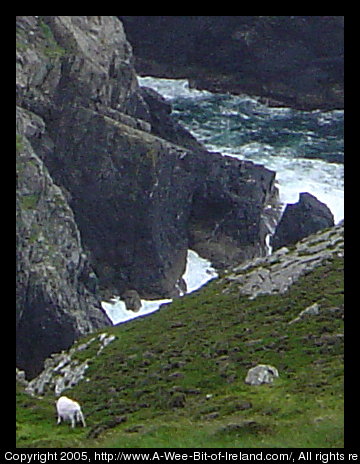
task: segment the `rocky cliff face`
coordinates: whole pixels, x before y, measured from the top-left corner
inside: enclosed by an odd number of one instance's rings
[[[45,165],[34,152],[27,138],[29,134],[36,134],[43,125],[42,119],[30,112],[18,107],[17,112],[17,197],[16,235],[17,247],[17,287],[16,308],[17,330],[17,365],[24,370],[30,378],[39,373],[44,359],[53,352],[70,346],[79,335],[86,334],[101,326],[110,325],[110,321],[103,312],[96,292],[97,280],[82,247],[79,231],[64,193],[53,181]]]
[[[178,294],[189,245],[221,265],[265,253],[266,218],[267,206],[276,199],[275,174],[261,166],[209,153],[184,129],[172,121],[170,108],[153,92],[139,88],[132,60],[132,52],[119,19],[109,16],[26,16],[17,18],[18,178],[18,331],[18,363],[26,370],[38,369],[46,347],[48,354],[70,344],[76,336],[108,322],[98,306],[99,291],[119,294],[132,288],[145,297],[173,296]],[[84,247],[89,258],[85,258]]]
[[[271,104],[306,109],[322,108],[326,109],[343,108],[343,39],[344,17],[340,16],[120,16],[124,24],[128,39],[134,48],[137,72],[147,75],[190,78],[191,84],[197,88],[220,92],[245,93],[263,97]]]

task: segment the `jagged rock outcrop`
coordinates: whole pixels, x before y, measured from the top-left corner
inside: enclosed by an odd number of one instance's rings
[[[71,203],[84,241],[92,253],[94,265],[102,285],[112,289],[113,293],[121,293],[131,287],[147,297],[174,296],[178,293],[179,280],[185,270],[187,249],[191,247],[219,267],[265,253],[265,237],[267,230],[264,224],[263,211],[276,194],[275,173],[263,167],[203,151],[189,151],[152,135],[109,118],[87,108],[68,108],[61,117],[58,129],[52,136],[56,149],[48,163],[56,181],[65,186],[72,196]]]
[[[294,248],[290,250],[284,247],[276,251],[271,255],[263,258],[257,258],[244,263],[232,269],[232,272],[218,282],[229,282],[224,292],[231,292],[237,289],[241,295],[245,295],[252,299],[256,298],[259,295],[264,295],[278,293],[284,293],[302,276],[331,259],[344,256],[344,225],[342,224],[309,236],[295,244]]]
[[[96,328],[111,324],[101,307],[96,291],[96,277],[83,250],[79,232],[71,209],[63,192],[53,181],[45,165],[34,152],[26,136],[36,136],[44,125],[41,118],[21,108],[17,108],[17,148],[16,159],[17,177],[16,214],[17,278],[16,314],[17,327],[16,358],[18,366],[26,371],[27,376],[31,378],[41,371],[44,359],[53,352],[70,346],[78,336],[92,331]]]
[[[18,76],[17,88],[19,105],[39,116],[43,122],[43,129],[28,135],[31,145],[48,169],[54,181],[64,189],[102,290],[116,295],[132,288],[147,298],[178,295],[189,245],[222,265],[236,259],[264,254],[266,229],[264,215],[267,204],[275,198],[274,173],[260,166],[209,153],[184,129],[172,122],[167,105],[151,91],[139,88],[133,64],[131,48],[126,39],[121,22],[116,17],[80,16],[18,17]]]
[[[306,237],[311,234],[334,225],[334,217],[327,205],[321,202],[314,196],[306,192],[299,194],[299,202],[292,204],[287,204],[283,214],[276,228],[275,234],[271,237],[271,244],[274,250],[293,244]]]
[[[326,109],[343,108],[344,89],[343,84],[344,48],[344,16],[120,16],[124,24],[128,39],[133,47],[136,60],[136,70],[143,75],[152,75],[164,77],[188,77],[193,87],[213,91],[255,95],[265,98],[272,105],[290,106],[302,109],[310,109],[321,108]]]
[[[53,391],[56,396],[60,396],[62,392],[73,387],[78,383],[85,378],[85,374],[90,362],[102,352],[105,347],[115,340],[116,335],[109,335],[105,332],[100,334],[81,344],[76,343],[67,351],[53,354],[45,360],[44,368],[38,376],[29,381],[24,380],[24,372],[16,369],[16,378],[26,387],[25,391],[32,395],[42,395],[47,391]],[[82,361],[76,357],[90,346],[93,348],[98,343],[98,349],[88,358]]]
[[[268,223],[268,216],[276,217],[278,213],[276,208],[278,191],[274,185],[275,179],[275,173],[261,166],[248,161],[242,161],[226,157],[212,155],[212,159],[195,160],[193,169],[197,171],[200,179],[202,174],[205,178],[205,182],[199,182],[196,187],[193,198],[191,215],[189,219],[189,239],[190,247],[211,261],[216,268],[223,269],[253,257],[266,255],[267,251],[265,243],[266,237],[269,232]]]
[[[173,143],[184,147],[193,151],[205,151],[205,147],[190,133],[182,126],[175,121],[171,116],[172,109],[170,104],[164,98],[151,88],[145,87],[141,87],[140,90],[141,95],[149,108],[149,121],[151,125],[151,130],[153,134]]]

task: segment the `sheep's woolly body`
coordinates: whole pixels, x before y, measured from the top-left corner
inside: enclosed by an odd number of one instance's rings
[[[80,406],[78,402],[72,400],[65,396],[62,396],[57,400],[56,405],[58,415],[58,419],[57,423],[60,424],[62,420],[70,420],[72,428],[76,427],[75,426],[76,422],[82,422],[82,424],[85,428],[86,425],[82,411]]]

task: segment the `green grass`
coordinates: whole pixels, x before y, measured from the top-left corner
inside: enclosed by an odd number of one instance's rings
[[[56,60],[61,58],[66,55],[66,50],[61,46],[57,42],[49,25],[45,23],[42,19],[39,19],[39,29],[40,29],[46,44],[43,49],[44,54],[51,60]]]
[[[19,389],[17,397],[17,447],[119,447],[123,448],[160,447],[224,448],[289,447],[322,448],[343,447],[343,338],[336,335],[344,332],[342,314],[330,309],[343,305],[343,259],[336,258],[300,279],[285,295],[260,296],[252,301],[233,292],[223,294],[224,284],[220,279],[150,315],[106,330],[118,336],[90,365],[85,375],[90,381],[83,381],[65,394],[81,402],[88,426],[72,430],[68,424],[56,425],[54,397],[49,394],[40,399],[29,397]],[[248,369],[259,363],[273,364],[279,371],[280,376],[272,385],[250,386],[243,383]],[[306,318],[292,325],[287,325],[302,310],[314,302],[320,303],[320,315]]]

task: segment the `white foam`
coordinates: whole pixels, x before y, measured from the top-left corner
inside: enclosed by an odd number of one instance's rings
[[[172,299],[166,299],[150,301],[151,300],[141,300],[142,306],[138,312],[131,311],[126,309],[125,302],[118,297],[112,299],[113,303],[103,302],[101,303],[103,308],[110,319],[114,325],[128,321],[138,317],[147,315],[157,310],[163,304],[172,302]]]
[[[185,272],[183,277],[187,285],[187,293],[191,293],[201,287],[207,282],[212,279],[217,277],[218,275],[216,271],[208,260],[201,257],[193,250],[188,250],[187,260],[187,264]]]
[[[298,201],[300,192],[308,192],[314,195],[331,209],[336,223],[344,218],[344,164],[331,163],[318,159],[312,159],[299,156],[304,149],[319,146],[327,141],[316,138],[318,130],[333,123],[343,121],[343,110],[302,112],[289,108],[274,108],[262,104],[254,98],[247,96],[216,95],[209,92],[190,89],[186,80],[161,79],[150,77],[140,78],[141,85],[147,85],[155,89],[166,98],[176,103],[184,98],[194,101],[194,111],[200,107],[208,112],[208,118],[199,119],[195,116],[190,124],[187,116],[185,126],[211,150],[242,159],[247,159],[263,165],[277,173],[281,201],[285,203],[294,203]],[[280,144],[269,142],[260,141],[262,126],[266,120],[277,122],[284,120],[285,127],[274,125],[284,131],[289,135],[289,144]],[[303,116],[312,123],[307,127],[302,127],[298,120]],[[191,114],[192,109],[187,104],[186,111]],[[250,120],[255,122],[247,126],[245,120]],[[341,150],[341,146],[335,146],[334,151]],[[296,122],[295,128],[291,123],[294,117]],[[285,124],[288,119],[291,124]]]
[[[318,200],[326,204],[333,214],[335,223],[337,223],[344,218],[344,193],[343,176],[344,166],[339,164],[333,164],[327,163],[321,160],[305,159],[297,158],[299,159],[284,159],[277,162],[276,169],[279,189],[280,199],[284,204],[291,203],[295,203],[299,201],[299,194],[302,192],[308,192],[315,196]]]
[[[153,89],[163,96],[167,100],[171,100],[179,98],[202,99],[207,98],[212,95],[211,92],[189,88],[189,84],[187,79],[176,79],[156,78],[147,76],[145,77],[138,77],[138,81],[140,86],[149,87]]]
[[[124,302],[119,297],[115,297],[109,302],[102,302],[102,306],[110,320],[115,324],[126,322],[135,318],[147,315],[159,309],[161,305],[172,302],[172,299],[148,300],[141,300],[142,306],[138,312],[127,310]],[[187,264],[185,272],[183,276],[187,286],[187,293],[190,293],[196,290],[212,279],[218,277],[217,273],[209,261],[200,257],[194,250],[188,250],[187,259]]]

